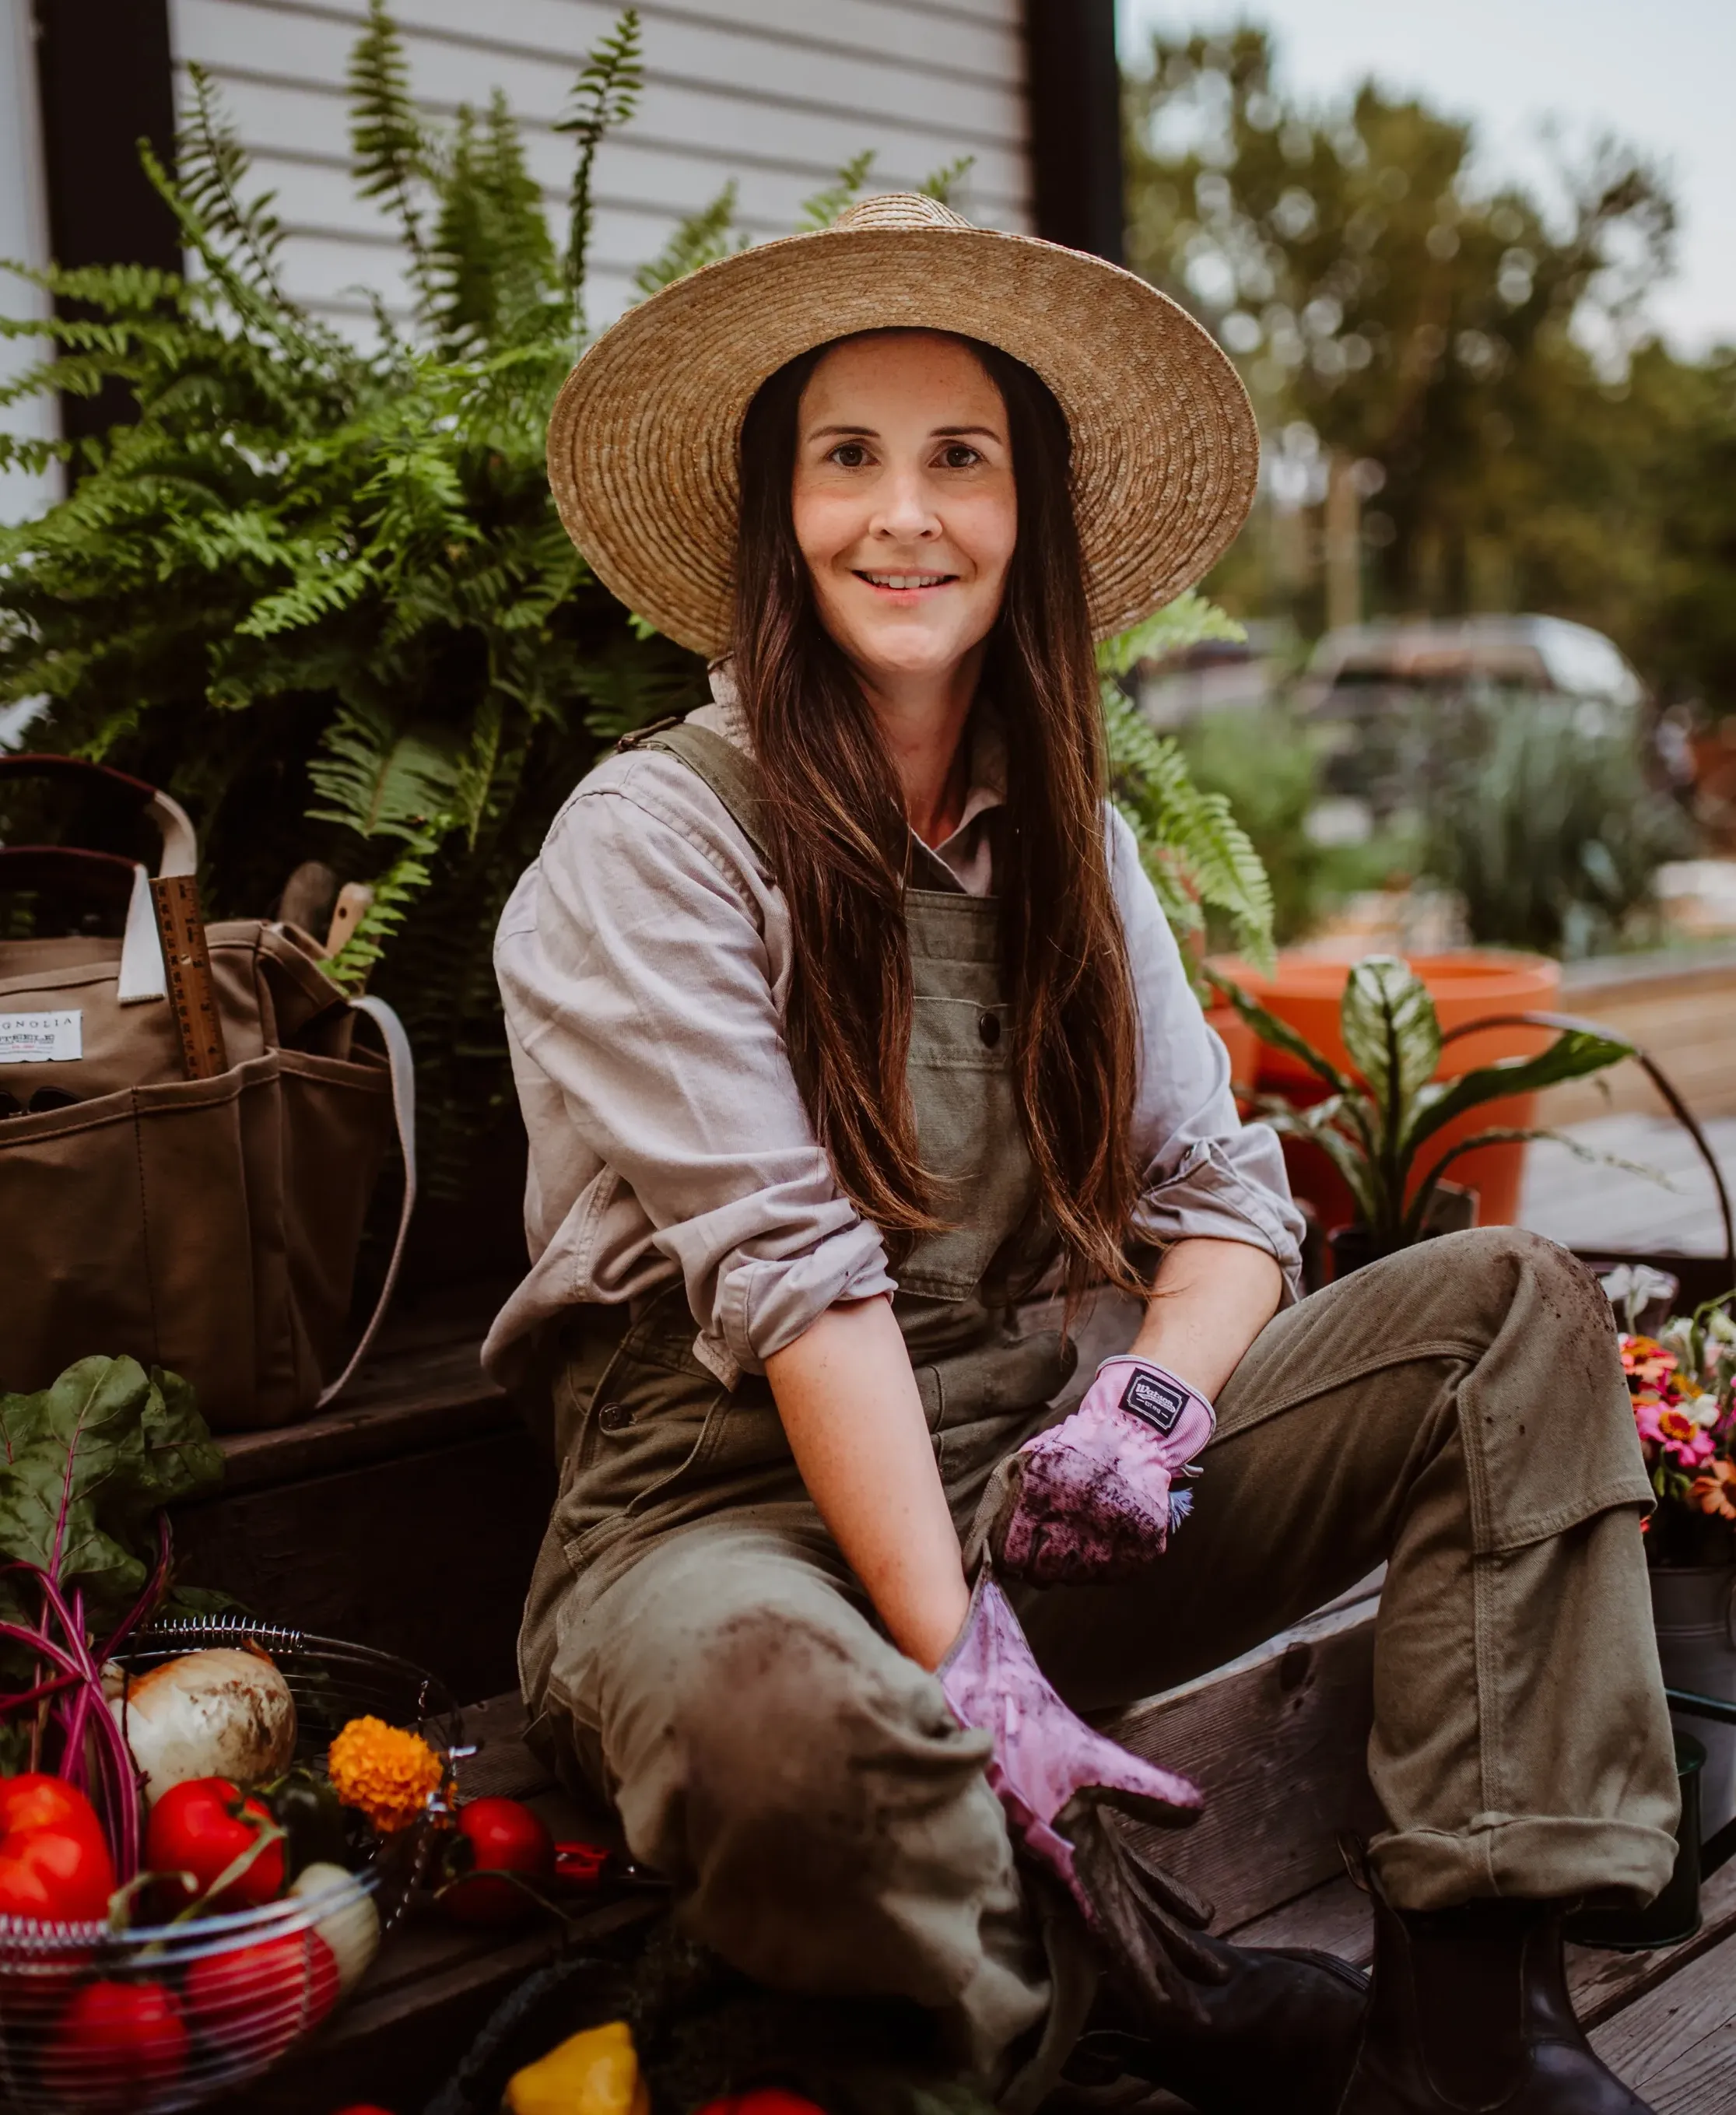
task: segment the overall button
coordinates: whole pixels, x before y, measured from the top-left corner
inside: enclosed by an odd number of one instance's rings
[[[1002,1025],[999,1016],[993,1012],[985,1012],[979,1016],[978,1027],[981,1039],[985,1046],[993,1049],[1001,1039]]]
[[[627,1406],[618,1402],[611,1401],[601,1405],[597,1414],[597,1420],[599,1429],[605,1432],[614,1433],[625,1429],[632,1423],[632,1413]]]

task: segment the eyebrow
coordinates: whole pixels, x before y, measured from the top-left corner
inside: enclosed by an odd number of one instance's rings
[[[879,431],[861,423],[821,426],[810,430],[807,438],[843,437],[880,438]],[[999,441],[1003,438],[998,429],[982,425],[957,424],[933,429],[927,438],[935,438],[978,435]]]

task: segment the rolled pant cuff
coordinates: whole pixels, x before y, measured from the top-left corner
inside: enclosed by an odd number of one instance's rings
[[[1675,1838],[1665,1831],[1637,1824],[1555,1817],[1489,1815],[1463,1832],[1413,1829],[1378,1836],[1370,1843],[1369,1859],[1389,1899],[1400,1910],[1427,1911],[1486,1898],[1570,1899],[1615,1888],[1642,1904],[1654,1898],[1670,1878],[1677,1852]]]

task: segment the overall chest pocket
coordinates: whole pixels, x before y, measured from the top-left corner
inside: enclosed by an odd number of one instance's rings
[[[967,1298],[978,1286],[996,1252],[1023,1219],[1035,1193],[1034,1177],[1021,1126],[1012,1071],[1010,1014],[978,963],[958,964],[964,995],[916,993],[907,1074],[923,1164],[939,1178],[935,1209],[950,1223],[947,1230],[920,1242],[898,1273],[901,1286],[915,1294],[947,1299]],[[972,982],[987,986],[980,997],[968,994]]]

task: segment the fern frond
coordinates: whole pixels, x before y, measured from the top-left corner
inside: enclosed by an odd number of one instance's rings
[[[434,149],[411,94],[408,67],[401,34],[383,0],[370,0],[367,21],[351,51],[347,76],[352,171],[359,195],[389,209],[409,256],[408,276],[425,306],[430,291],[421,194],[433,181]]]
[[[1105,677],[1101,686],[1114,785],[1173,924],[1183,897],[1194,906],[1179,921],[1183,931],[1198,929],[1200,902],[1226,911],[1234,925],[1239,947],[1260,967],[1271,962],[1274,907],[1270,882],[1257,853],[1220,794],[1203,794],[1194,786],[1180,750],[1172,739],[1155,734],[1114,681]],[[1165,861],[1175,862],[1173,876],[1162,870]]]
[[[248,202],[240,194],[250,166],[235,127],[224,116],[209,74],[195,62],[188,67],[193,93],[192,112],[177,137],[177,190],[211,245],[220,250],[230,268],[243,278],[256,296],[281,309],[291,308],[278,278],[278,261],[282,238],[281,227],[273,209],[275,192],[264,192]]]
[[[944,204],[952,205],[958,189],[975,164],[977,158],[973,154],[963,154],[941,166],[930,174],[921,187],[922,192]]]
[[[573,135],[577,150],[569,195],[568,236],[563,270],[571,305],[575,342],[582,347],[586,334],[583,296],[594,219],[592,181],[596,151],[608,132],[630,120],[643,85],[642,46],[637,8],[630,7],[591,51],[575,83],[567,112],[553,129]]]
[[[1100,643],[1096,650],[1097,664],[1100,672],[1118,677],[1127,674],[1141,662],[1210,641],[1241,642],[1247,637],[1245,628],[1196,590],[1188,590],[1137,626]]]
[[[797,227],[805,229],[823,229],[830,226],[854,200],[867,182],[875,157],[873,149],[866,149],[851,159],[839,171],[834,183],[803,201]]]
[[[382,705],[346,704],[324,732],[319,751],[308,763],[308,779],[324,805],[309,809],[310,819],[336,823],[366,838],[392,837],[429,852],[452,825],[450,810],[457,791],[462,768],[456,743],[446,731],[424,727],[399,727]]]
[[[388,944],[401,931],[416,898],[428,888],[432,877],[429,860],[438,842],[431,833],[422,833],[371,883],[373,898],[338,953],[322,966],[327,974],[345,990],[360,991],[385,954]]]
[[[428,319],[444,347],[462,356],[505,344],[541,342],[557,327],[553,308],[560,297],[557,262],[538,187],[529,171],[518,127],[498,90],[485,120],[466,108],[460,111],[439,191],[439,212],[429,265]]]
[[[633,282],[641,296],[647,296],[700,268],[745,248],[748,239],[734,228],[734,214],[738,191],[737,181],[732,178],[709,204],[682,222],[659,255],[639,268]]]

